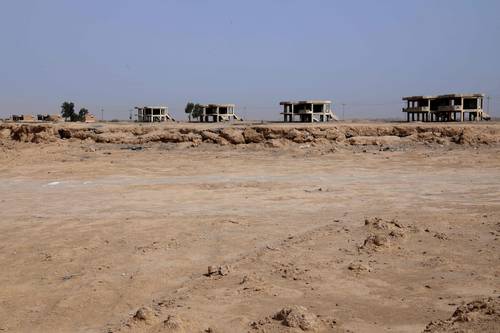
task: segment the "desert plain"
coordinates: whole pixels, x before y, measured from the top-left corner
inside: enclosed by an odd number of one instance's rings
[[[317,125],[294,125],[247,123],[232,125],[165,124],[153,125],[121,124],[0,124],[0,332],[425,332],[500,332],[500,123],[473,124],[430,124],[368,123]]]

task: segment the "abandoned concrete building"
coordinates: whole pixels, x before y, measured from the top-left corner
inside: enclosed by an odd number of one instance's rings
[[[176,121],[168,114],[168,107],[164,106],[146,106],[142,107],[134,107],[137,111],[137,122],[155,122]]]
[[[56,122],[60,122],[64,121],[64,120],[61,115],[57,114],[38,114],[37,116],[37,120],[39,121]]]
[[[15,122],[31,122],[35,121],[35,117],[34,119],[33,115],[29,115],[25,114],[27,115],[13,115],[11,116],[11,120]]]
[[[234,120],[241,120],[241,118],[235,114],[235,104],[208,104],[206,105],[201,105],[202,109],[202,113],[198,117],[200,122],[218,122]]]
[[[84,117],[83,122],[88,123],[93,123],[97,121],[97,119],[94,114],[86,113]]]
[[[408,122],[412,121],[433,122],[448,122],[453,121],[462,122],[466,120],[471,121],[489,120],[490,116],[483,110],[484,94],[447,94],[449,95],[429,96],[416,96],[404,97],[403,100],[407,102],[407,106],[403,108]]]
[[[284,117],[284,122],[326,122],[332,120],[338,120],[338,119],[333,112],[331,106],[332,102],[325,100],[309,100],[305,101],[284,101],[279,104],[283,106],[283,112],[281,113]]]

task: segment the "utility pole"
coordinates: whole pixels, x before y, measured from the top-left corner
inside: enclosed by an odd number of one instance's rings
[[[101,109],[101,121],[105,120],[104,119],[104,109]]]
[[[346,104],[344,103],[340,104],[342,105],[342,120],[345,121],[345,108]]]

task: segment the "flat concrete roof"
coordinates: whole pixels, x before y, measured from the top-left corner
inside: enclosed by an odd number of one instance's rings
[[[453,94],[439,95],[438,98],[448,98],[457,97],[472,98],[485,97],[485,94],[479,93],[476,93],[472,94]]]
[[[302,101],[284,101],[280,102],[280,105],[286,105],[295,104],[293,105],[302,104],[329,104],[333,103],[329,100],[304,100]]]
[[[207,107],[234,107],[237,105],[233,104],[203,104],[200,106]]]
[[[168,107],[166,106],[144,106],[142,107],[135,107],[135,109],[147,109],[145,108],[154,109],[168,109]]]
[[[474,93],[472,94],[447,94],[443,95],[427,96],[411,96],[401,98],[404,100],[415,100],[428,99],[449,98],[474,98],[485,97],[485,94],[479,93]]]
[[[404,97],[401,99],[406,100],[415,100],[428,99],[432,99],[437,97],[435,96],[407,96],[409,97]]]

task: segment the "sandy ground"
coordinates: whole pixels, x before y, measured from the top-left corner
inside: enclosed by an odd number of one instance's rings
[[[500,295],[500,146],[423,146],[386,150],[376,146],[320,151],[308,146],[281,148],[203,144],[190,148],[168,143],[150,143],[135,151],[126,145],[64,140],[48,144],[16,143],[0,152],[0,332],[300,332],[304,330],[323,332],[422,332],[431,321],[450,318],[459,305],[490,297],[495,303]],[[464,320],[474,331],[500,331],[498,316],[491,321]],[[452,331],[454,323],[429,329]]]

